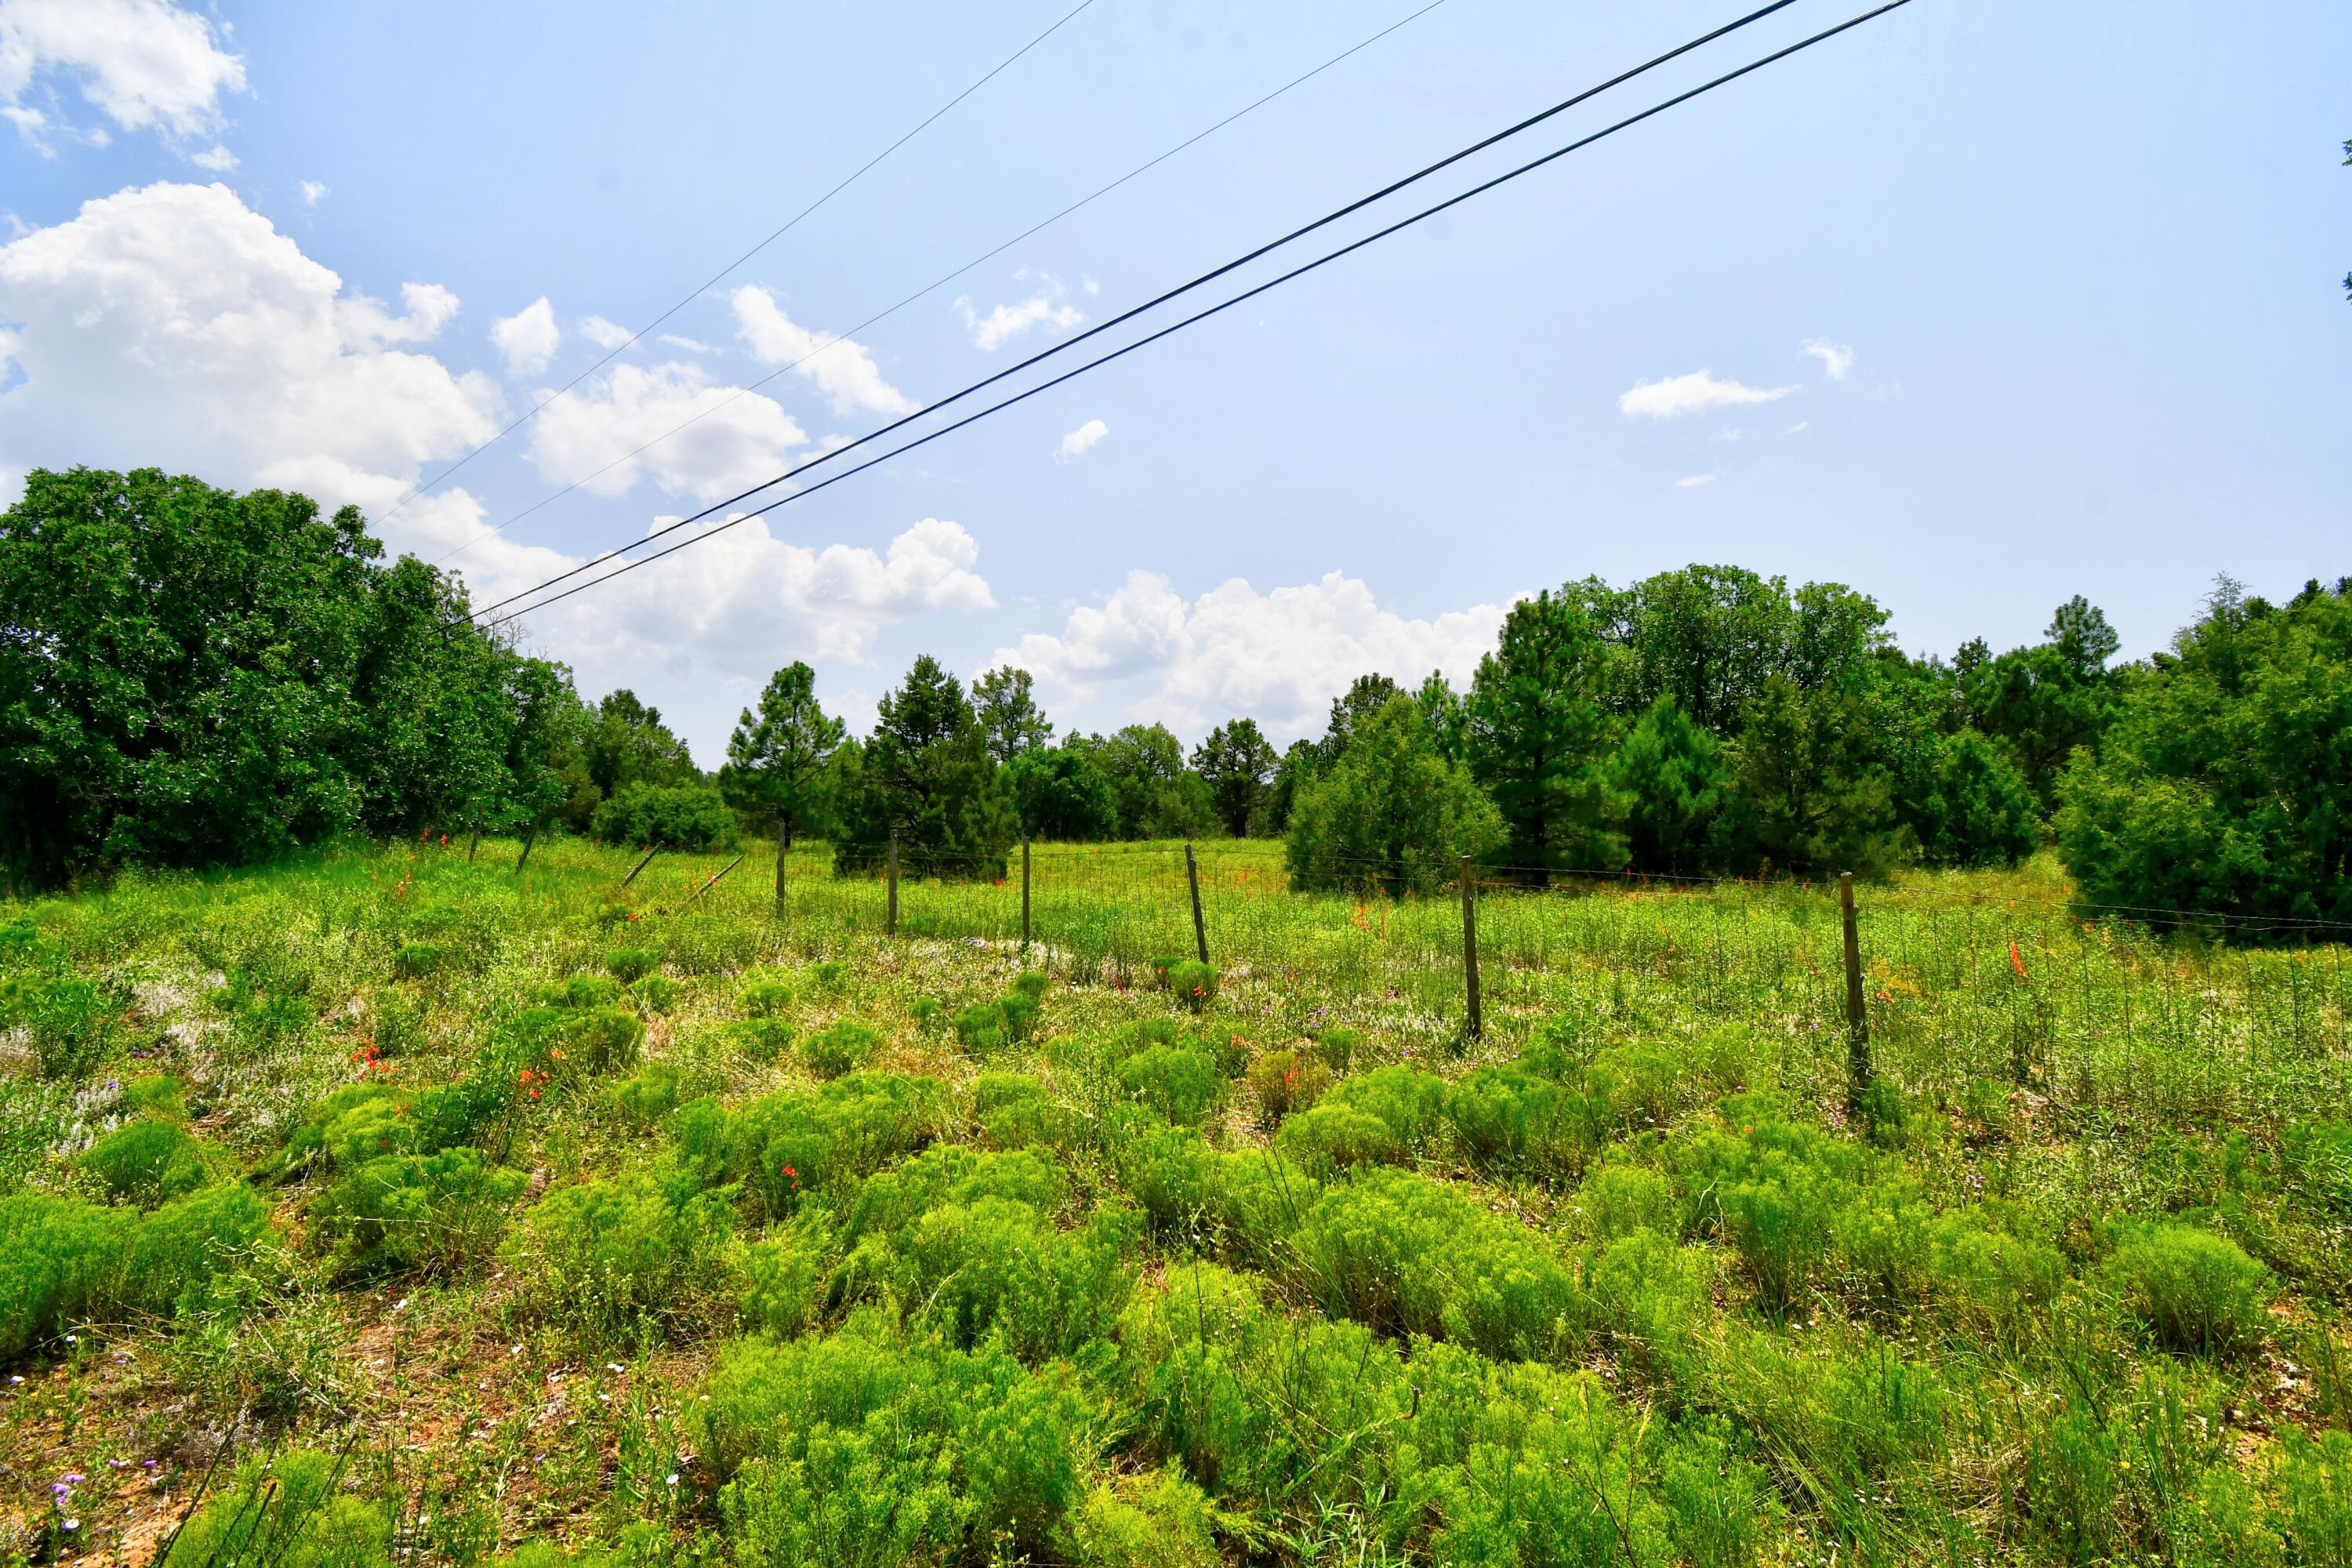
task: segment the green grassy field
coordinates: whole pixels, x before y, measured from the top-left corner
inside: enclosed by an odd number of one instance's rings
[[[2221,946],[2200,931],[2074,908],[2056,871],[1911,877],[1863,889],[1861,924],[1877,1089],[1848,1115],[1838,908],[1822,887],[1643,885],[1480,893],[1484,1037],[1465,1038],[1460,904],[1293,896],[1273,844],[1199,847],[1212,974],[1198,974],[1181,846],[1040,847],[1024,951],[1018,885],[903,879],[896,937],[878,881],[833,879],[823,847],[795,851],[781,912],[764,847],[689,904],[727,858],[659,857],[620,895],[632,856],[560,840],[514,874],[514,843],[394,847],[0,908],[0,1559],[273,1564],[642,1563],[2352,1563],[2352,993],[2341,945]]]

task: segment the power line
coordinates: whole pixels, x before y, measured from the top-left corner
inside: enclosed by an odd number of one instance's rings
[[[797,225],[1090,6],[1095,0],[1080,0],[1076,6],[750,248],[580,373],[570,381],[428,480],[420,481],[378,520],[379,523],[397,513],[411,501],[445,480],[646,336]]]
[[[1429,0],[1425,5],[1270,91],[982,254],[958,267],[756,381],[736,389],[726,398],[568,484],[434,560],[434,565],[442,564],[608,472],[807,363],[1086,206],[1437,8],[1446,0]]]
[[[856,474],[940,438],[966,426],[1063,384],[1548,164],[1570,153],[1683,103],[1911,3],[1910,0],[1893,0],[1663,101],[1478,184],[1212,306],[940,428],[913,439],[856,467],[781,499],[758,510],[725,521],[680,542],[623,565],[563,592],[498,617],[487,624],[500,624],[572,596],[698,542],[711,538],[738,524],[765,515],[767,510],[814,493]],[[661,538],[751,495],[778,484],[837,455],[862,445],[1286,243],[1331,219],[1324,219],[1104,323],[1102,326],[753,488],[730,500],[674,522],[623,547],[625,551]],[[474,623],[516,601],[528,598],[592,570],[621,552],[617,550],[472,613],[465,621],[452,625]],[[1743,26],[1745,22],[1780,8],[1790,0],[1783,0],[1731,26]],[[1413,175],[1388,189],[1400,188],[1421,175]],[[1342,213],[1363,206],[1364,202],[1351,204]],[[1480,147],[1512,132],[1499,133]],[[1647,68],[1647,65],[1626,74],[1627,77]],[[1601,88],[1579,95],[1579,100]],[[1685,52],[1693,45],[1676,50],[1675,54]],[[1466,153],[1447,160],[1450,163]],[[1612,84],[1626,78],[1613,79]]]
[[[864,446],[1094,338],[1145,312],[1202,287],[1245,265],[1561,113],[1609,89],[1787,7],[1795,0],[1775,1],[1518,121],[1261,246],[999,372],[755,485],[534,586],[484,606],[467,618],[472,620],[584,573],[610,555],[631,550],[698,521]]]

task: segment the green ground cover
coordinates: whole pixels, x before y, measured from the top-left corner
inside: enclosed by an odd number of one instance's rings
[[[766,847],[697,898],[730,857],[661,857],[619,894],[632,856],[557,839],[515,875],[513,842],[342,851],[222,876],[125,877],[107,890],[0,907],[0,1558],[219,1563],[2352,1563],[2352,987],[2337,944],[2227,945],[2137,912],[2084,910],[2054,870],[1906,876],[1864,890],[1862,929],[1878,1089],[1848,1114],[1838,910],[1822,887],[1642,883],[1480,895],[1486,1031],[1465,1037],[1460,903],[1294,896],[1268,843],[1200,847],[1211,966],[1199,973],[1181,846],[1040,847],[1023,948],[1020,885],[905,879],[894,937],[878,880],[832,878],[824,847],[796,848],[781,911]]]

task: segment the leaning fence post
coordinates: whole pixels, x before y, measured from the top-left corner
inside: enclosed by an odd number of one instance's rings
[[[1467,1014],[1467,1037],[1474,1040],[1481,1038],[1483,1028],[1482,1009],[1475,920],[1475,886],[1470,856],[1463,854],[1459,862],[1459,876],[1462,908]]]
[[[1845,871],[1840,877],[1840,899],[1843,924],[1849,1068],[1848,1111],[1858,1112],[1873,1078],[1860,954],[1853,874]]]
[[[696,902],[708,890],[741,863],[745,856],[739,854],[724,867],[713,874],[696,889],[694,892],[679,906],[680,911]]]
[[[622,880],[618,885],[620,889],[625,890],[642,871],[658,853],[661,847],[656,844],[649,847],[644,856]]]
[[[898,910],[898,844],[895,833],[890,838],[887,850],[887,891],[886,919],[886,936],[896,936]]]
[[[1021,940],[1024,956],[1032,938],[1031,904],[1031,840],[1026,836],[1022,839]]]
[[[1184,847],[1198,960],[1204,965],[1210,962],[1198,878],[1197,861],[1193,847],[1189,841]]]
[[[526,866],[531,853],[539,828],[539,824],[533,820],[527,831],[523,845],[515,868],[515,873],[519,875]]]

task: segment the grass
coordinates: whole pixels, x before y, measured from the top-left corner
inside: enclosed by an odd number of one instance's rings
[[[831,878],[824,847],[795,848],[779,910],[769,856],[693,896],[729,857],[661,856],[622,894],[627,854],[550,840],[514,875],[515,844],[343,851],[222,876],[134,878],[0,916],[0,1559],[298,1563],[2352,1563],[2352,998],[2340,946],[2229,948],[2191,929],[2084,916],[2054,869],[1909,878],[1863,890],[1861,925],[1877,1090],[1847,1114],[1839,918],[1832,890],[1801,886],[1606,886],[1480,895],[1484,1037],[1465,1038],[1459,903],[1293,896],[1270,844],[1202,845],[1202,976],[1181,846],[1038,847],[1024,949],[1020,885],[905,879],[893,937],[878,880]]]

